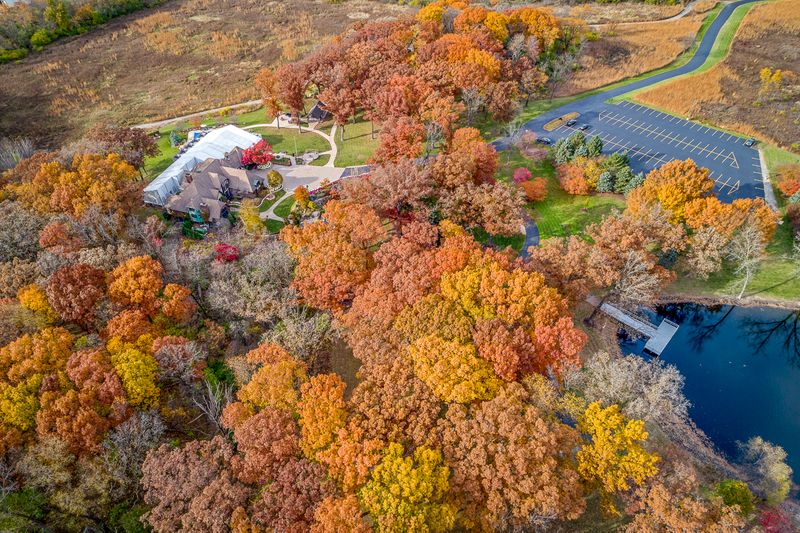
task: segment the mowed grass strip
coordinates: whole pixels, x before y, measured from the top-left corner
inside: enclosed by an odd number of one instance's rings
[[[343,135],[338,126],[335,132],[334,138],[336,143],[338,152],[335,162],[335,166],[340,167],[363,165],[369,160],[377,148],[379,143],[378,126],[375,126],[374,139],[372,134],[373,128],[372,124],[359,115],[354,123],[349,123],[345,125]]]
[[[310,131],[300,131],[295,127],[287,126],[282,128],[264,127],[254,128],[248,131],[258,134],[272,146],[274,152],[284,152],[294,155],[299,155],[311,151],[323,152],[331,150],[330,145],[326,139],[315,133]]]
[[[539,228],[541,240],[553,237],[564,237],[583,233],[588,225],[599,222],[606,216],[616,210],[622,210],[626,207],[624,199],[621,195],[603,194],[596,194],[584,196],[570,195],[562,190],[557,180],[552,160],[548,159],[537,162],[527,159],[518,149],[514,148],[502,153],[500,157],[501,166],[497,176],[502,180],[509,182],[514,170],[519,167],[529,168],[534,178],[543,177],[547,179],[548,195],[543,202],[528,203],[526,207]]]

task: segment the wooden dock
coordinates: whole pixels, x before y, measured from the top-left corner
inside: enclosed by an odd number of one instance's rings
[[[679,326],[675,323],[667,319],[663,319],[661,323],[657,326],[630,314],[608,303],[604,303],[600,306],[600,310],[624,325],[635,330],[642,335],[648,338],[648,340],[644,347],[643,351],[659,357],[676,332]],[[587,301],[596,307],[600,302],[595,296],[588,296]]]

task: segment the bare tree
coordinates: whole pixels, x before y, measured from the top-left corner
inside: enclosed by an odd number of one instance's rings
[[[194,404],[206,417],[211,422],[218,432],[224,431],[220,418],[224,409],[233,399],[233,392],[232,387],[225,383],[212,384],[209,380],[205,380],[205,387],[200,389],[193,399]]]
[[[464,103],[467,115],[467,124],[471,125],[476,115],[483,107],[486,101],[485,96],[481,94],[477,88],[472,87],[462,90],[462,102]]]
[[[102,458],[109,472],[113,472],[121,494],[127,496],[138,490],[139,480],[141,476],[141,466],[148,451],[158,444],[166,429],[163,419],[157,411],[139,411],[117,427],[110,431],[103,444],[104,450]]]
[[[440,124],[434,121],[426,122],[425,129],[426,127],[426,157],[430,156],[433,151],[444,139],[444,131]]]
[[[508,122],[504,127],[507,138],[511,146],[516,146],[519,142],[524,131],[523,126],[524,126],[524,122],[516,117]]]
[[[576,69],[576,63],[582,49],[582,43],[576,51],[571,53],[557,54],[548,60],[545,65],[545,70],[548,75],[548,81],[547,83],[549,99],[553,99],[558,88],[562,86],[571,79]]]
[[[641,254],[631,250],[627,254],[619,279],[612,288],[611,293],[615,299],[624,304],[635,306],[653,304],[658,297],[664,284],[664,279]]]
[[[748,220],[732,239],[728,246],[726,256],[734,265],[734,272],[739,279],[735,284],[740,286],[737,298],[741,298],[758,270],[765,255],[765,246],[761,232],[753,221]]]
[[[526,50],[526,40],[524,34],[520,33],[516,33],[510,37],[507,47],[513,61],[517,61],[519,59],[525,54]]]

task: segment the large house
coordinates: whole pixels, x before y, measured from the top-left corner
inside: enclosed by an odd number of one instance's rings
[[[162,207],[169,213],[181,216],[188,216],[196,221],[214,222],[227,215],[227,202],[233,199],[255,195],[263,185],[263,179],[255,173],[243,168],[241,161],[242,150],[250,147],[259,141],[260,137],[235,126],[230,125],[211,131],[196,141],[161,174],[144,189],[144,200],[146,204]]]

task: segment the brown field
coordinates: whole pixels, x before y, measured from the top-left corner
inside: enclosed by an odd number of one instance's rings
[[[704,73],[679,79],[639,94],[635,98],[641,102],[749,135],[800,151],[800,51],[800,2],[796,0],[780,0],[775,2],[756,6],[746,15],[734,39],[731,51],[725,59]],[[764,67],[783,70],[783,80],[780,87],[765,93],[761,92],[760,70]]]
[[[54,146],[64,141],[77,138],[92,124],[98,122],[132,124],[155,120],[245,101],[256,97],[251,81],[257,69],[284,59],[292,60],[359,20],[375,20],[402,15],[409,8],[370,0],[352,0],[338,5],[322,0],[267,1],[263,0],[173,0],[160,7],[116,19],[96,30],[49,46],[19,63],[0,65],[0,136],[23,135],[33,138],[41,145]]]
[[[691,46],[703,20],[704,15],[690,15],[674,21],[603,26],[600,30],[600,39],[588,43],[580,60],[580,68],[571,79],[560,88],[558,96],[566,96],[586,91],[662,67],[670,63]]]
[[[567,3],[549,6],[557,16],[579,18],[583,19],[589,24],[605,24],[613,22],[621,23],[659,20],[671,17],[678,14],[683,8],[680,4],[671,6],[646,4],[642,2],[623,2],[615,4],[589,4],[571,5]]]

